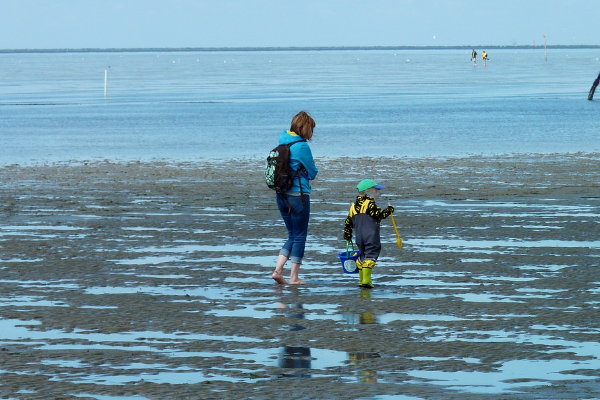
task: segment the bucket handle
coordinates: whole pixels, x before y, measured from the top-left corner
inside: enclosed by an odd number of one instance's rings
[[[351,243],[352,247],[352,251],[354,251],[354,245],[352,241],[347,241],[346,250],[346,258],[348,259],[350,258],[349,253],[349,246]]]

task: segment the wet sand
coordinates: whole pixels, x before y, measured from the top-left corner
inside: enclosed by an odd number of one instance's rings
[[[13,399],[401,399],[592,399],[600,393],[599,259],[600,154],[481,156],[440,159],[318,159],[320,175],[313,185],[311,224],[302,276],[307,286],[276,285],[270,276],[285,233],[271,191],[263,185],[263,160],[238,160],[236,173],[228,173],[223,163],[127,163],[99,162],[0,167],[0,361],[0,396]],[[398,251],[389,219],[382,223],[383,253],[373,273],[374,290],[358,289],[356,275],[344,274],[336,254],[344,248],[343,224],[357,182],[368,176],[387,186],[379,203],[392,202],[405,248]]]

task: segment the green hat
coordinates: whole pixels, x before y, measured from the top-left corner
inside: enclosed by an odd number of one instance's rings
[[[377,183],[370,179],[363,179],[357,186],[358,191],[361,192],[365,191],[371,188],[374,188],[379,190],[384,188],[384,186],[382,185],[378,185]]]

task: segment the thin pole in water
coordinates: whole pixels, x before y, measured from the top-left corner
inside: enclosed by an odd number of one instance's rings
[[[545,57],[545,61],[547,61],[547,51],[546,40],[546,36],[545,34],[543,35],[544,39],[544,43]]]
[[[106,68],[105,72],[104,89],[104,94],[105,100],[107,97],[107,87],[108,75],[108,71]]]

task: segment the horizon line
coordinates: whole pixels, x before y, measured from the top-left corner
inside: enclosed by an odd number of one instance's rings
[[[96,52],[195,52],[222,51],[316,51],[349,50],[457,50],[478,48],[483,49],[541,49],[545,48],[550,49],[600,49],[600,45],[585,45],[487,45],[424,46],[294,46],[280,47],[274,46],[252,47],[151,47],[125,48],[61,48],[39,49],[0,49],[0,53],[8,54],[11,53],[60,53],[71,52],[75,53]]]

